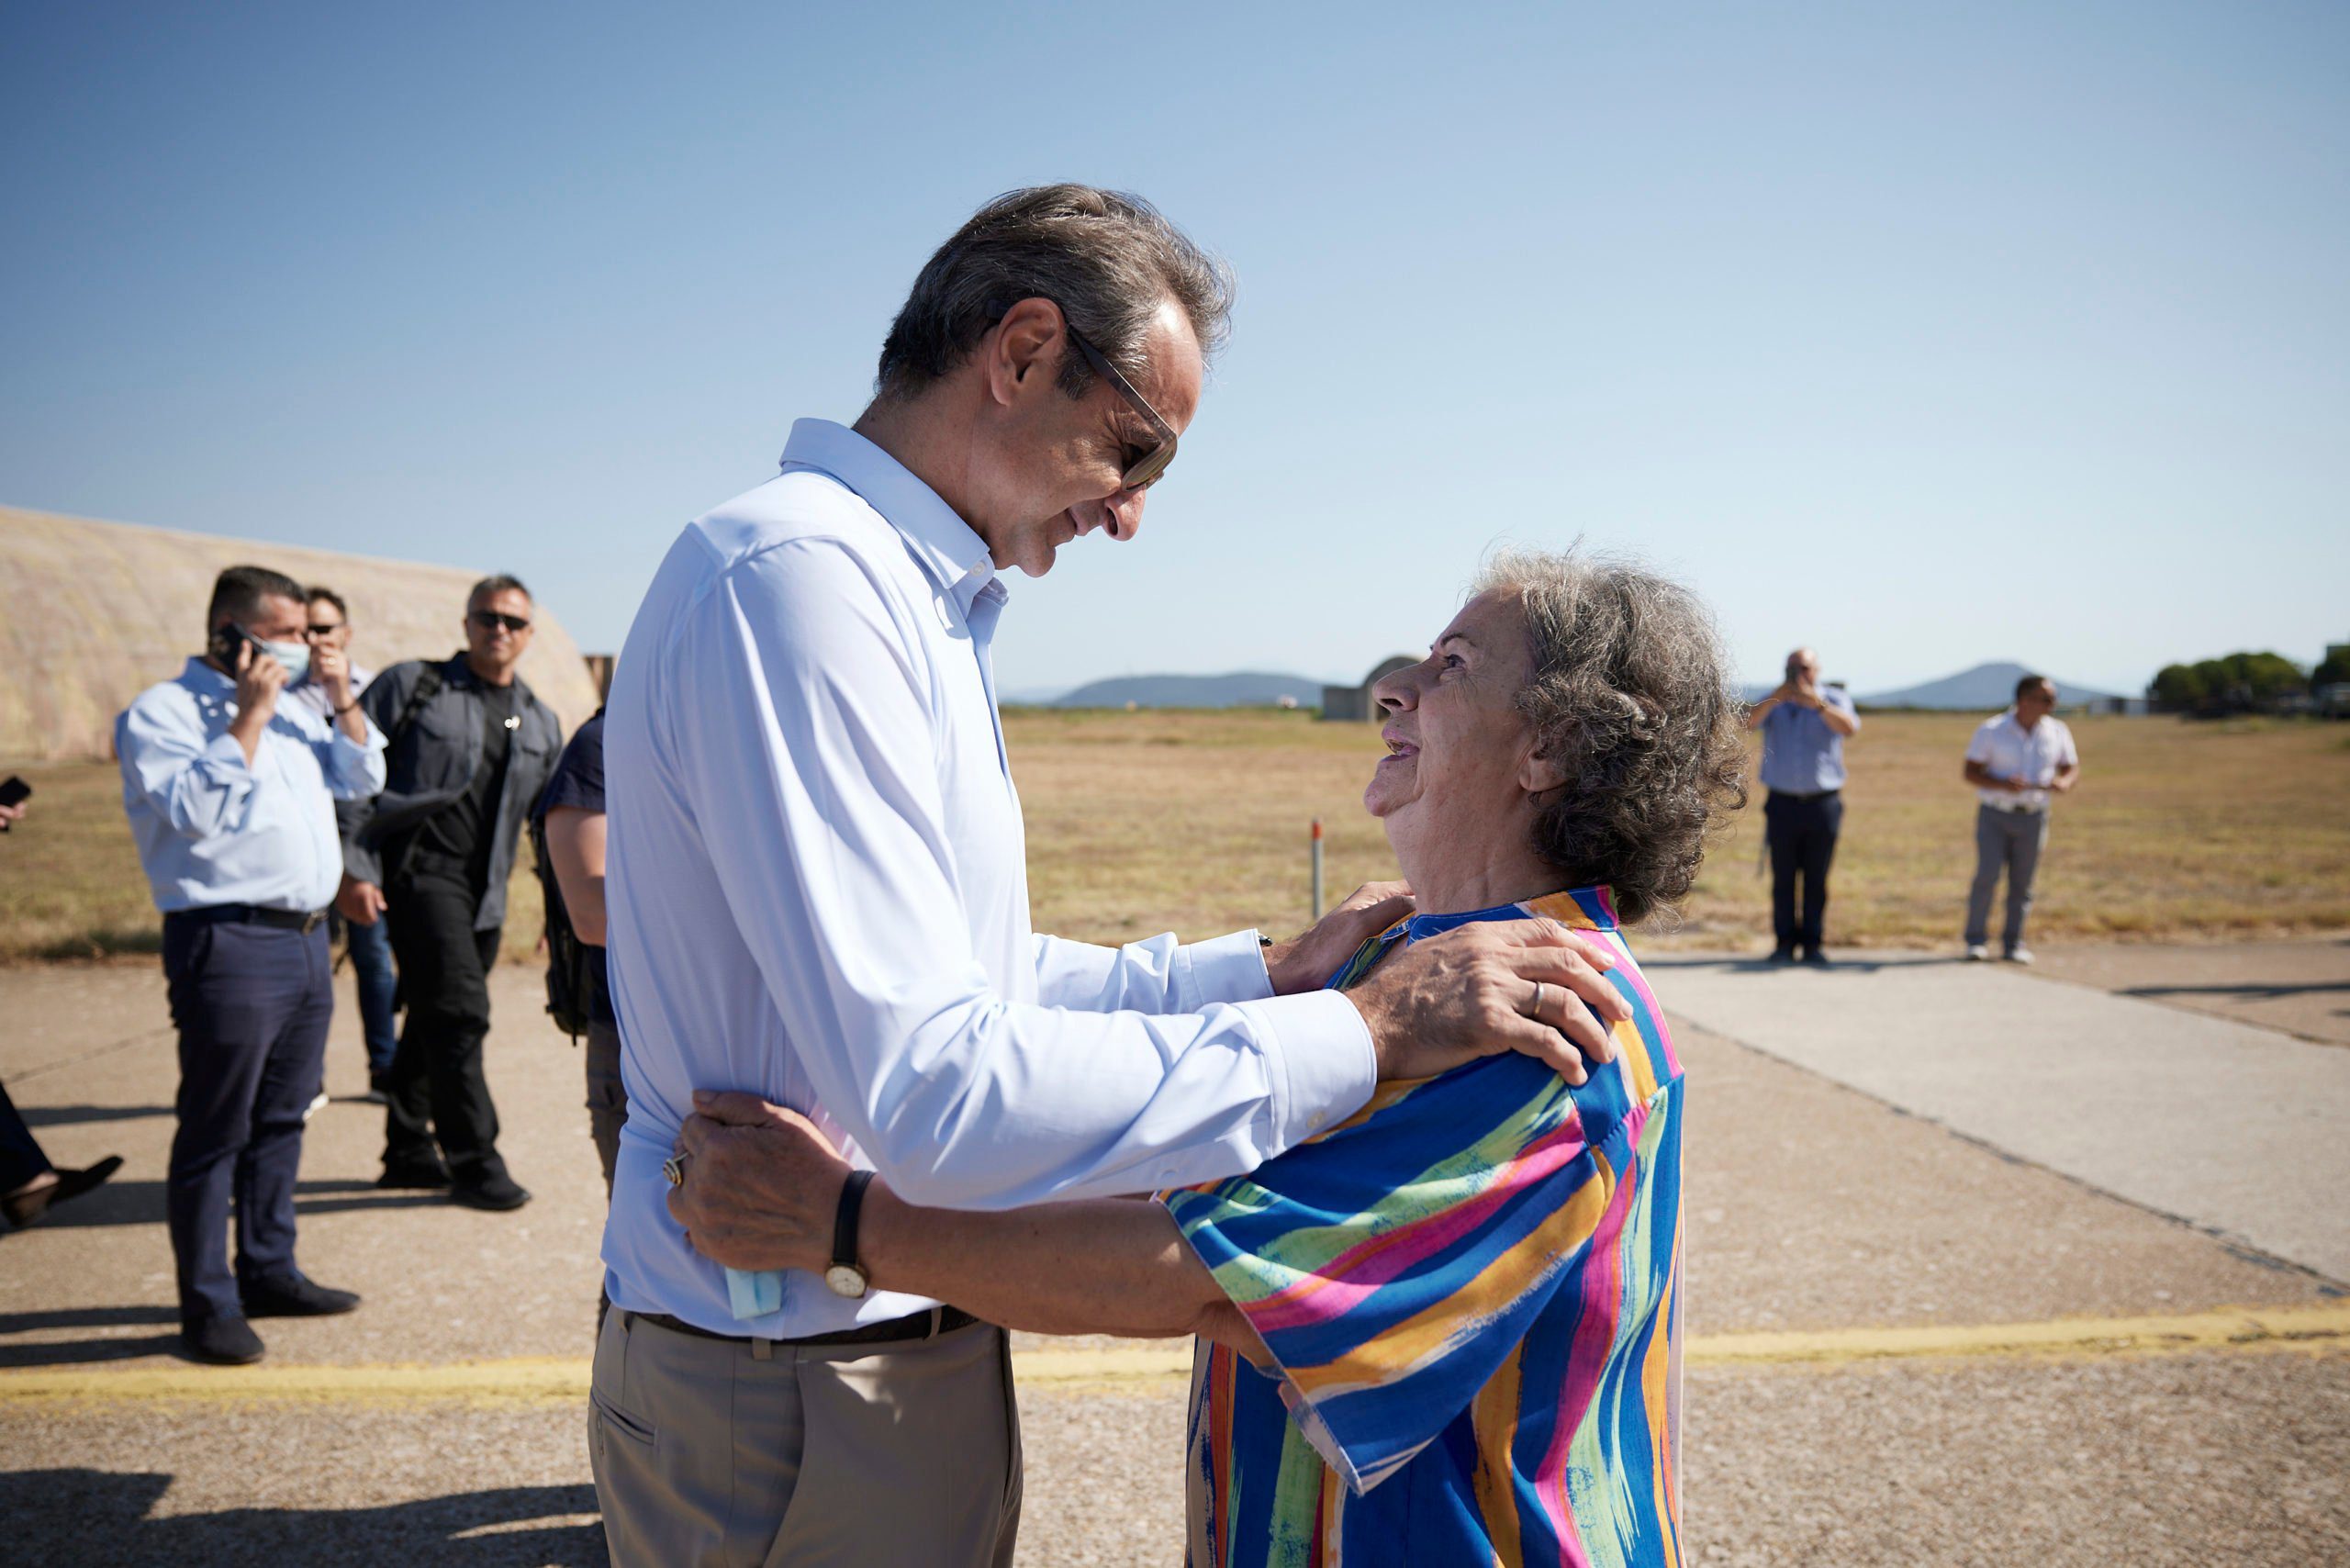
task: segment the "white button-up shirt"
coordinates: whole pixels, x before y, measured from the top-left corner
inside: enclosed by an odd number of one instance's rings
[[[2031,730],[2024,729],[2012,709],[1982,723],[1975,733],[1965,753],[1965,760],[1984,765],[1994,778],[2018,779],[2032,787],[2019,792],[1981,788],[1977,792],[1983,803],[2003,811],[2046,811],[2051,797],[2048,788],[2063,767],[2077,766],[2077,754],[2067,725],[2052,715],[2043,715]]]
[[[116,739],[127,817],[156,903],[165,913],[233,903],[306,913],[325,909],[339,889],[343,864],[332,801],[375,795],[386,782],[385,737],[370,723],[363,745],[282,693],[250,764],[229,727],[238,712],[234,680],[201,659],[190,658],[180,678],[146,689],[117,721]]]
[[[689,524],[659,569],[619,658],[606,718],[609,960],[629,1103],[603,1250],[612,1302],[730,1334],[797,1338],[901,1316],[931,1304],[883,1292],[847,1302],[809,1273],[786,1274],[780,1311],[737,1321],[722,1270],[692,1251],[667,1211],[662,1166],[697,1088],[748,1090],[811,1115],[846,1153],[917,1204],[986,1209],[1192,1183],[1242,1173],[1360,1106],[1374,1085],[1370,1035],[1352,1004],[1331,991],[1272,999],[1254,932],[1185,948],[1169,935],[1113,950],[1034,935],[1029,924],[1023,819],[1003,752],[987,648],[1005,598],[983,542],[926,484],[847,428],[805,420],[794,426],[779,476]]]

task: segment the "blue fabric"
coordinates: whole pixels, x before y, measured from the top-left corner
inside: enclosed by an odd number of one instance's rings
[[[201,660],[191,658],[178,678],[146,689],[117,721],[116,743],[129,825],[157,906],[165,913],[231,903],[308,913],[327,908],[340,886],[343,861],[332,801],[372,795],[385,781],[384,737],[371,722],[365,745],[355,743],[300,702],[279,700],[250,765],[229,727],[237,713],[234,680]]]
[[[371,1075],[388,1074],[397,1046],[396,1002],[397,979],[386,917],[379,916],[374,924],[347,924],[348,942]]]
[[[1763,748],[1760,781],[1772,790],[1808,793],[1842,789],[1847,778],[1841,739],[1817,711],[1783,701],[1764,715],[1762,725]],[[1849,717],[1856,715],[1851,699],[1841,690],[1828,687],[1821,691],[1822,701]]]
[[[178,1126],[167,1164],[167,1210],[183,1318],[242,1316],[238,1282],[283,1278],[295,1272],[296,1190],[306,1111],[319,1091],[332,1004],[328,936],[323,924],[307,933],[257,924],[211,921],[185,913],[165,918],[162,958],[179,1043]],[[232,1211],[238,1249],[232,1274],[226,1247]]]

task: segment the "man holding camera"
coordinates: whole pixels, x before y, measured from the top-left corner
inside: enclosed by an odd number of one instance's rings
[[[360,1298],[308,1281],[295,1265],[295,1193],[306,1111],[319,1088],[332,997],[325,917],[343,868],[332,801],[370,796],[384,783],[384,738],[358,705],[341,651],[305,643],[305,591],[290,578],[263,567],[238,566],[219,574],[207,611],[208,645],[177,678],[144,690],[117,722],[116,739],[129,825],[163,923],[162,958],[179,1043],[178,1127],[168,1164],[167,1205],[186,1354],[203,1362],[248,1363],[264,1352],[250,1317],[347,1313]],[[329,718],[279,697],[313,662],[329,698]],[[238,1244],[233,1273],[225,1249],[232,1209]]]
[[[1828,963],[1822,946],[1828,876],[1842,819],[1841,793],[1846,776],[1841,743],[1859,731],[1862,723],[1849,697],[1840,688],[1822,688],[1817,652],[1805,646],[1788,655],[1783,682],[1751,710],[1747,728],[1763,732],[1760,778],[1767,791],[1764,812],[1773,879],[1774,962]],[[1802,883],[1798,917],[1797,879]]]

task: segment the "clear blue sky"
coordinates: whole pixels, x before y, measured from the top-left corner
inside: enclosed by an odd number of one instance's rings
[[[858,412],[879,340],[918,264],[975,205],[1006,187],[1067,177],[1140,190],[1237,265],[1242,285],[1233,343],[1137,543],[1082,542],[1045,582],[1013,579],[999,666],[1015,692],[1131,671],[1266,668],[1345,678],[1433,635],[1489,543],[1586,542],[1645,554],[1711,597],[1746,678],[1765,678],[1799,639],[1864,691],[2013,656],[2087,684],[2135,690],[2166,659],[2268,646],[2307,662],[2350,632],[2350,16],[2341,5],[1904,4],[1863,6],[11,6],[0,39],[0,502],[520,573],[593,649],[618,645],[644,581],[683,520],[767,477],[793,417]]]

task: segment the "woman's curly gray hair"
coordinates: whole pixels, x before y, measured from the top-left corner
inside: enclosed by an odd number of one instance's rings
[[[1628,925],[1671,908],[1694,882],[1709,832],[1747,801],[1740,702],[1728,688],[1722,654],[1709,611],[1688,589],[1626,562],[1582,554],[1514,550],[1490,558],[1472,591],[1516,596],[1523,606],[1533,672],[1516,701],[1533,727],[1539,754],[1559,763],[1567,781],[1542,801],[1533,836],[1535,852],[1575,885],[1611,886],[1619,917]]]

